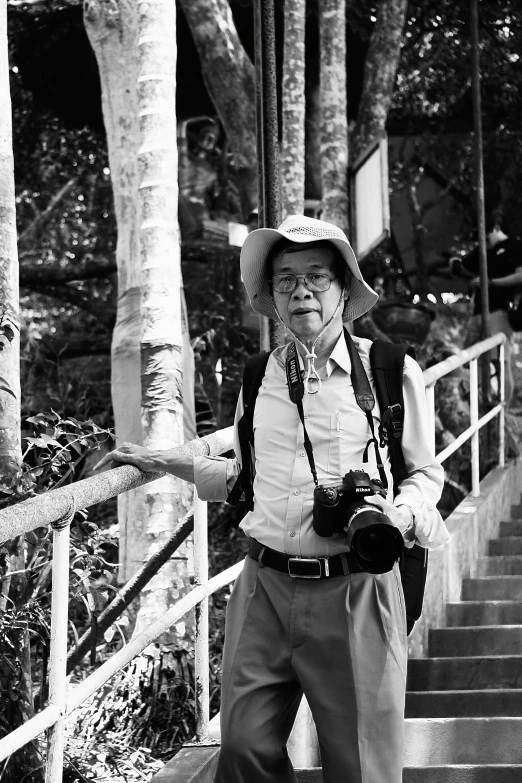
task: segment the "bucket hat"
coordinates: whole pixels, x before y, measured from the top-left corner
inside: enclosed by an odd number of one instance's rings
[[[343,313],[343,321],[355,320],[370,310],[378,300],[378,295],[363,279],[354,253],[344,232],[336,226],[327,222],[299,215],[287,217],[277,229],[263,228],[254,230],[248,235],[243,244],[240,257],[241,274],[253,309],[259,314],[278,320],[268,279],[267,262],[270,252],[279,240],[284,238],[296,243],[309,243],[315,241],[329,241],[338,249],[353,277],[349,289],[349,297]]]

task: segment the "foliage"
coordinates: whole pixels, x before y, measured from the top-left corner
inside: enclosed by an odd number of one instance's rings
[[[26,534],[25,539],[5,542],[0,548],[0,599],[3,610],[0,615],[0,735],[14,728],[10,706],[22,692],[29,698],[34,694],[34,705],[29,705],[29,710],[41,708],[47,699],[47,664],[49,652],[52,540],[51,530],[38,528]],[[23,461],[17,485],[13,488],[2,487],[0,494],[0,508],[74,481],[87,454],[99,448],[112,433],[98,426],[91,420],[83,422],[73,418],[66,419],[53,411],[27,418],[25,434],[22,440],[24,449]],[[101,530],[96,523],[88,519],[85,510],[76,514],[71,527],[69,613],[71,644],[107,601],[108,594],[115,589],[113,582],[116,564],[113,557],[117,541],[111,530]],[[6,769],[3,780],[17,783],[16,770]],[[112,646],[111,629],[102,648]],[[26,692],[20,687],[23,679],[32,686]],[[126,623],[122,617],[115,628]],[[28,643],[30,656],[26,655]]]

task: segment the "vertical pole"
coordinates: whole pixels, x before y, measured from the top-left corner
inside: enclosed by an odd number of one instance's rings
[[[504,365],[505,349],[505,341],[499,347],[499,360],[500,364],[499,383],[500,401],[501,407],[498,424],[499,428],[499,467],[505,468],[505,369]]]
[[[470,361],[470,426],[477,426],[479,416],[478,407],[478,381],[477,358]],[[472,496],[476,497],[480,495],[479,483],[480,485],[479,464],[479,432],[478,429],[471,435],[471,456],[472,478]]]
[[[254,11],[256,80],[256,119],[258,154],[258,192],[260,199],[259,210],[259,227],[276,228],[280,222],[279,160],[276,60],[275,49],[275,31],[274,0],[254,0]],[[270,350],[270,331],[268,319],[262,317],[260,323],[260,341],[262,350]]]
[[[208,736],[209,714],[209,643],[208,596],[195,607],[195,679],[196,723],[196,741],[201,742]],[[207,503],[198,498],[195,491],[194,501],[194,586],[205,586],[208,582],[208,532]]]
[[[483,145],[481,107],[480,72],[479,28],[478,0],[470,0],[471,47],[472,57],[472,90],[475,172],[475,186],[477,221],[479,244],[480,283],[481,297],[481,336],[483,340],[490,335],[489,300],[487,260],[485,216],[485,197],[483,167]],[[490,372],[488,354],[484,353],[481,360],[481,381],[483,396],[483,403],[488,403],[490,387]]]
[[[426,399],[427,403],[428,417],[428,423],[429,431],[431,435],[434,452],[435,450],[435,387],[436,386],[432,385],[425,388]]]
[[[48,748],[45,779],[45,783],[61,783],[63,776],[63,765],[65,741],[65,722],[67,658],[68,603],[69,587],[69,563],[70,517],[63,528],[53,530],[52,593],[50,657],[49,680],[49,703],[59,708],[61,716],[48,732]]]

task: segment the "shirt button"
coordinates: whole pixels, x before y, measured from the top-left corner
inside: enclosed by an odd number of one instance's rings
[[[297,488],[295,491],[294,489],[294,495],[297,496],[301,493],[300,492]]]
[[[295,537],[296,534],[295,531],[290,531],[289,535],[291,536],[289,537]]]
[[[300,457],[305,457],[305,452],[300,452]]]
[[[309,414],[304,414],[304,418],[306,419],[309,418]]]

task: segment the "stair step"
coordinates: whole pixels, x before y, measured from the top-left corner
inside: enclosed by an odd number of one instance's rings
[[[517,555],[522,555],[522,537],[518,536],[510,536],[496,539],[489,540],[488,553],[491,556],[508,555],[510,556]]]
[[[453,765],[418,767],[405,767],[403,771],[403,783],[520,783],[522,779],[522,765]],[[322,777],[316,778],[314,783],[322,783]],[[314,779],[310,777],[309,782],[311,783]]]
[[[470,657],[424,658],[411,658],[408,662],[407,690],[412,691],[471,690],[522,688],[522,656],[468,656]]]
[[[510,517],[513,521],[522,519],[522,504],[517,504],[519,505],[512,505],[511,510]]]
[[[472,579],[468,578],[462,580],[462,589],[461,600],[466,601],[475,601],[504,600],[513,601],[522,600],[522,576],[491,576]]]
[[[522,575],[522,555],[500,555],[498,556],[490,556],[477,559],[477,577],[495,575]]]
[[[522,655],[522,625],[475,626],[456,628],[429,629],[429,654],[433,657],[483,655]]]
[[[506,717],[515,716],[522,717],[522,690],[509,689],[497,690],[465,690],[410,692],[406,693],[406,709],[405,714],[407,718],[425,718],[432,717],[436,718],[453,717]]]
[[[448,627],[507,625],[515,625],[522,624],[522,602],[508,601],[465,601],[446,604],[446,623]]]
[[[411,767],[458,765],[522,764],[522,717],[459,718],[406,719],[405,724],[405,744],[404,765]]]
[[[500,523],[500,528],[499,533],[500,537],[513,536],[522,536],[522,519],[516,519],[509,521],[504,521]]]
[[[419,767],[404,767],[403,772],[403,783],[520,783],[522,779],[522,765],[454,765]],[[323,783],[322,768],[296,769],[297,783]]]

